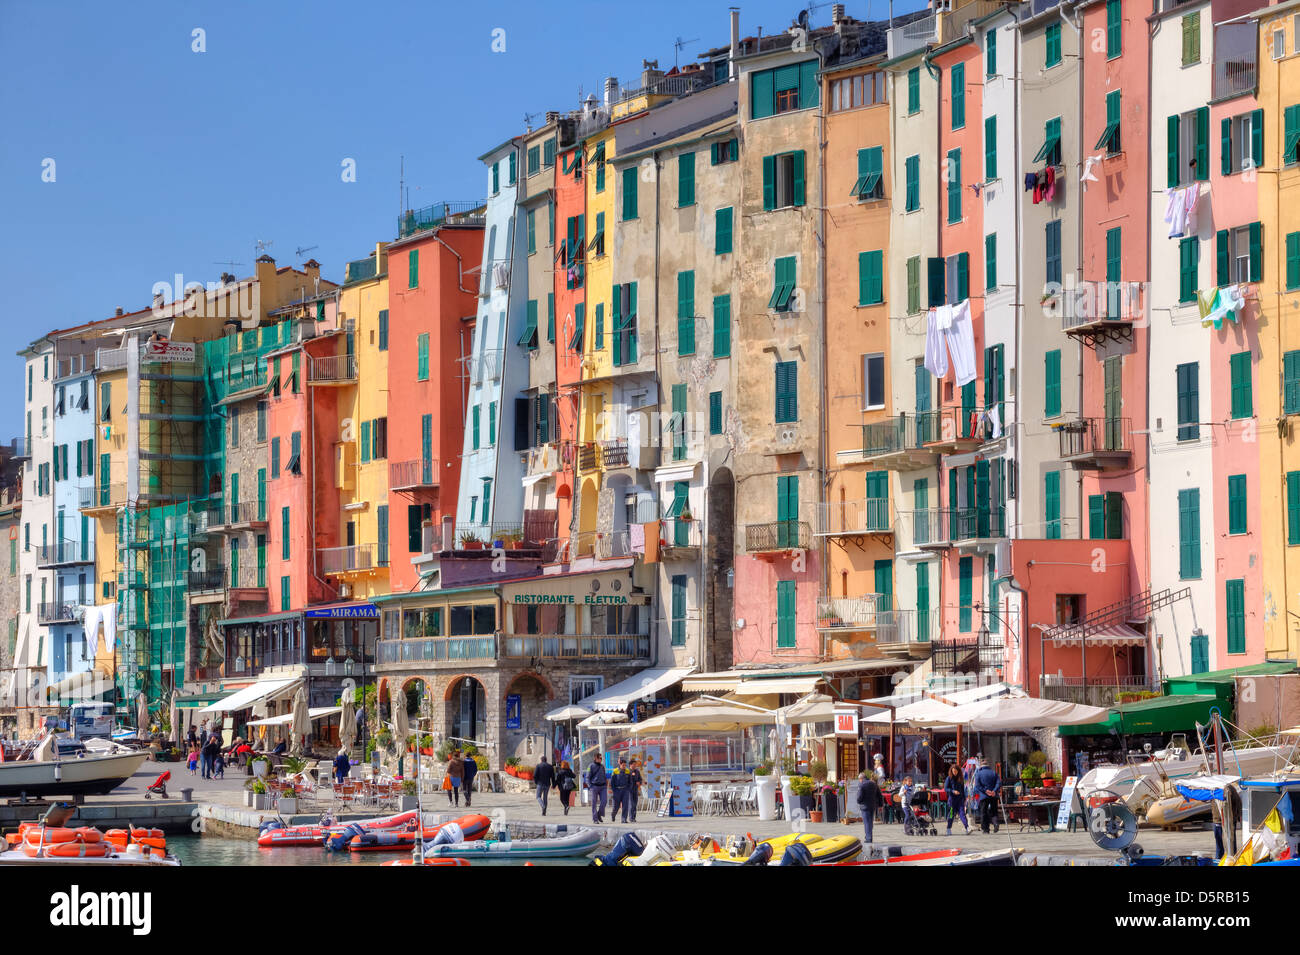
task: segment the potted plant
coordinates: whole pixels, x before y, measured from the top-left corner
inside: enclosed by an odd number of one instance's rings
[[[809,773],[815,783],[824,784],[828,776],[828,767],[826,762],[822,760],[813,760],[809,766]]]
[[[793,776],[790,781],[790,788],[800,808],[811,817],[813,811],[815,807],[814,782],[810,776]]]
[[[404,779],[401,784],[401,794],[399,797],[399,811],[410,811],[418,808],[418,785],[416,780],[412,779]]]
[[[266,756],[256,756],[249,760],[249,768],[250,774],[260,780],[265,778],[269,774],[270,762]]]
[[[469,531],[465,531],[460,535],[459,542],[463,550],[480,550],[484,548],[483,540],[476,534]]]
[[[419,741],[421,755],[432,757],[434,756],[433,743],[433,735],[427,733],[420,736]]]
[[[249,787],[252,797],[252,807],[256,810],[266,810],[269,797],[269,791],[267,786],[263,779],[259,777],[253,779]]]

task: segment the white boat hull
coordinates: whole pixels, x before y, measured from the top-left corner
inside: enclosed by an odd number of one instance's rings
[[[1078,793],[1084,797],[1098,789],[1109,790],[1122,797],[1128,796],[1138,779],[1150,779],[1156,781],[1155,791],[1159,793],[1160,783],[1156,762],[1146,762],[1120,766],[1103,766],[1092,769],[1081,778],[1078,785]],[[1288,745],[1237,750],[1235,754],[1224,753],[1224,770],[1246,776],[1264,774],[1285,766],[1295,748]],[[1199,755],[1180,760],[1162,761],[1158,764],[1171,779],[1183,778],[1200,774],[1205,771],[1205,759]]]
[[[142,751],[44,761],[26,760],[0,763],[0,798],[19,797],[100,795],[109,793],[135,774],[149,757],[148,751]]]
[[[31,865],[117,866],[154,867],[177,867],[181,865],[180,861],[174,857],[123,853],[116,853],[112,856],[104,857],[31,857],[19,849],[0,852],[0,866]]]

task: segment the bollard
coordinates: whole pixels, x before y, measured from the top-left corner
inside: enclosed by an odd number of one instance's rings
[[[187,802],[193,802],[192,798],[193,788],[187,788],[189,787],[180,789],[182,801]]]

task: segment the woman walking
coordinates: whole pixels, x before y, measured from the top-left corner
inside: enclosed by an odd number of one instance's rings
[[[959,817],[965,829],[966,834],[970,835],[970,828],[965,809],[965,783],[959,766],[955,763],[950,765],[948,774],[945,778],[944,785],[949,811],[947,825],[947,835],[951,835],[954,817]]]
[[[464,770],[464,758],[459,750],[454,750],[449,758],[447,766],[447,777],[449,781],[448,798],[450,803],[459,806],[460,792]]]
[[[572,794],[577,788],[576,776],[567,760],[562,760],[554,775],[554,784],[558,791],[564,814],[568,815]]]

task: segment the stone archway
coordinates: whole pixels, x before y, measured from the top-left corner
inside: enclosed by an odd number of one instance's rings
[[[531,670],[514,675],[505,689],[502,701],[502,708],[505,715],[502,751],[505,756],[518,756],[525,765],[533,765],[542,754],[551,759],[550,731],[544,714],[550,709],[555,696],[554,690],[543,677]],[[518,696],[518,726],[511,728],[510,723],[513,712],[509,704],[511,696]]]
[[[488,750],[488,709],[484,684],[472,675],[462,675],[449,682],[444,695],[444,722],[447,738],[454,738],[458,745],[468,741],[474,741],[481,752]]]

